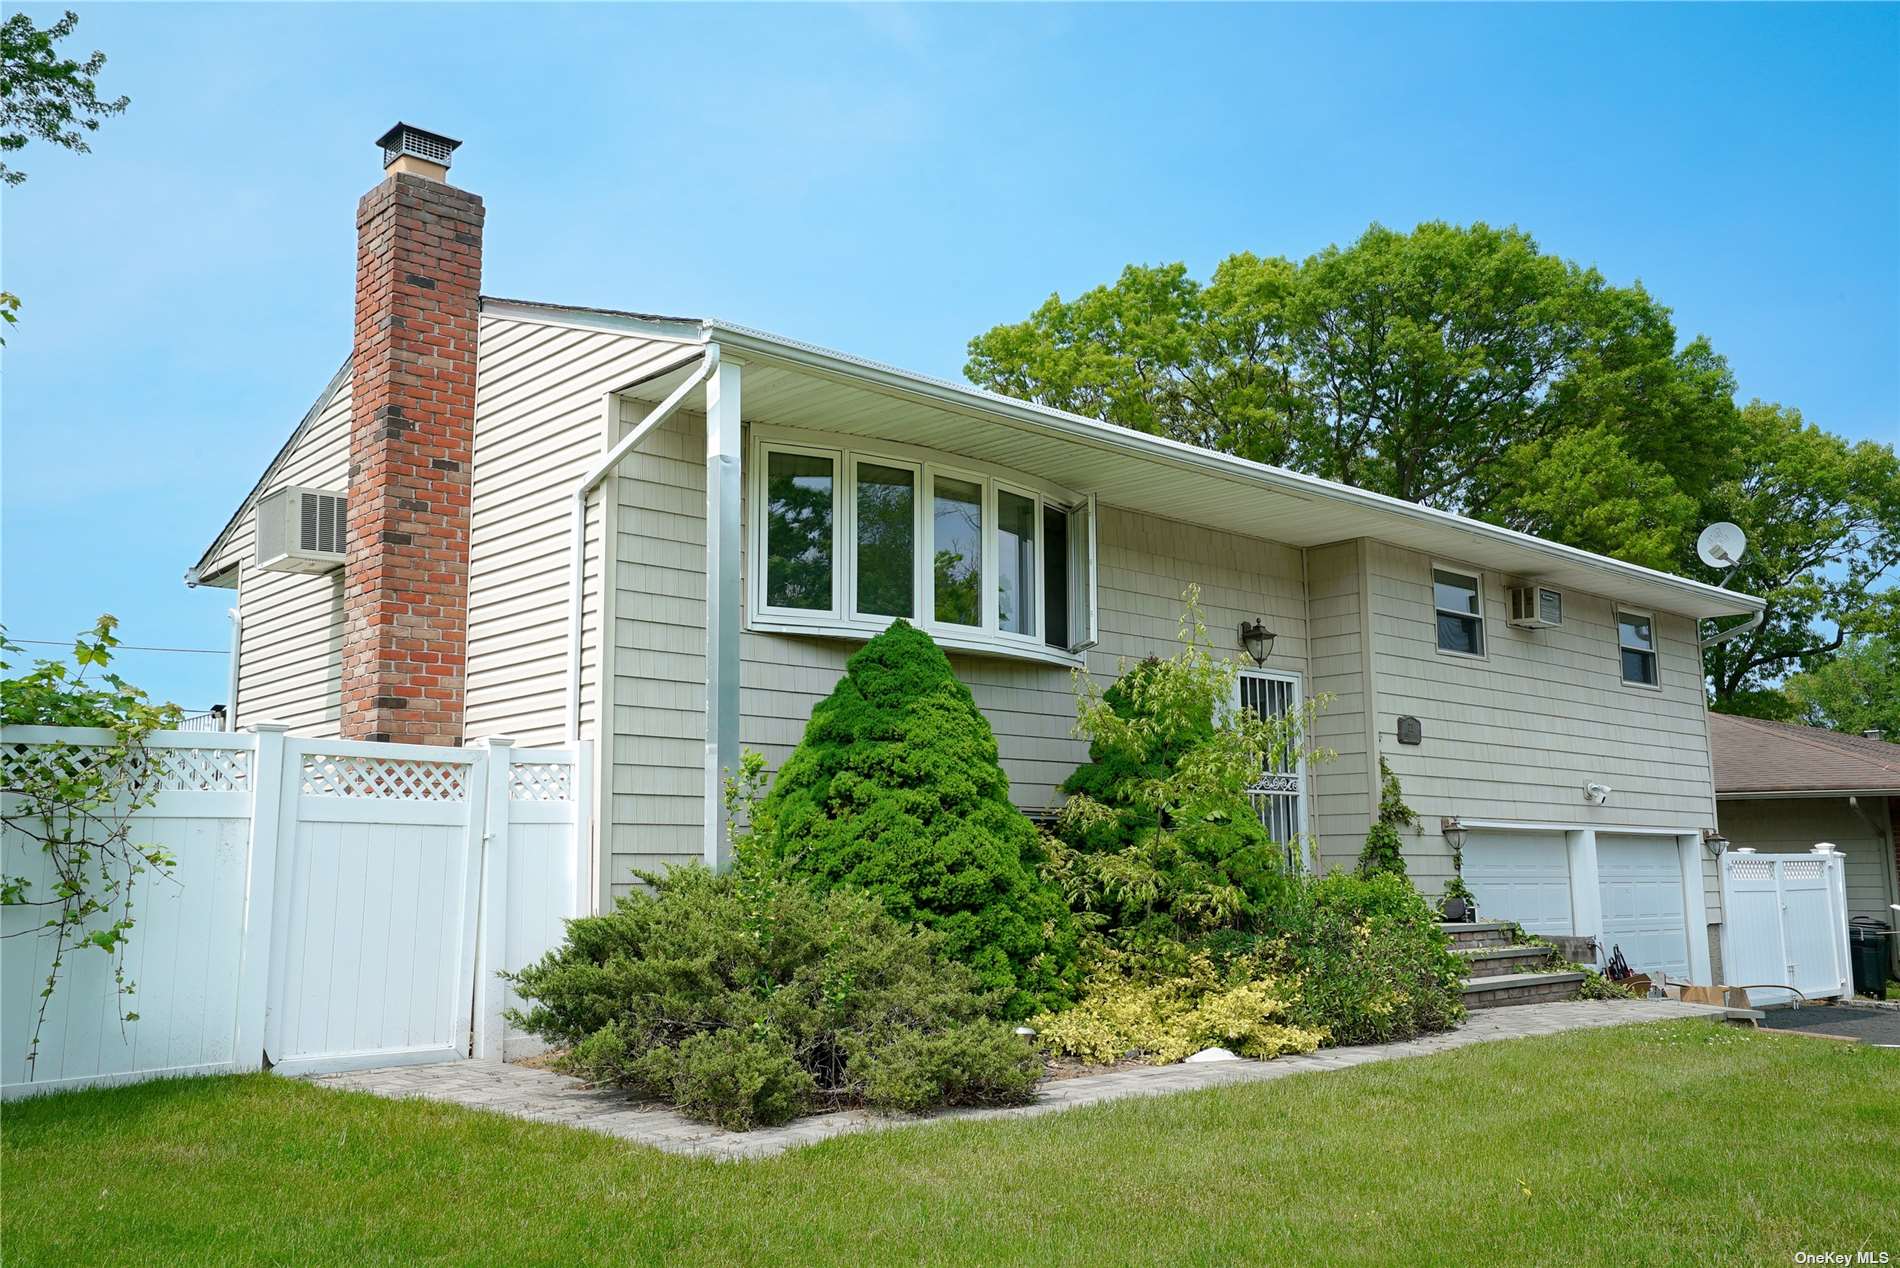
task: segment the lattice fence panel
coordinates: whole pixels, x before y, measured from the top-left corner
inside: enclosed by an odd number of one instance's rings
[[[509,768],[509,793],[511,801],[542,802],[567,802],[573,799],[573,769],[570,763],[530,763],[513,763]]]
[[[247,750],[186,748],[135,749],[123,759],[130,766],[135,788],[140,792],[240,792],[249,790],[252,754]],[[109,746],[13,743],[0,750],[0,779],[9,790],[52,777],[71,779],[80,777],[111,760],[115,750]]]
[[[303,757],[300,790],[305,796],[375,798],[417,802],[464,802],[468,795],[468,765],[456,762],[308,753]]]

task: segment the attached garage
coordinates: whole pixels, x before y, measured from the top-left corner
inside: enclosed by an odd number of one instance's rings
[[[1654,975],[1662,973],[1681,980],[1691,979],[1685,894],[1679,845],[1674,836],[1597,834],[1597,863],[1601,901],[1601,943],[1606,957],[1618,946],[1632,969]]]
[[[1514,920],[1530,933],[1567,935],[1573,932],[1570,872],[1564,833],[1521,830],[1471,829],[1463,849],[1462,877],[1475,896],[1482,919]]]

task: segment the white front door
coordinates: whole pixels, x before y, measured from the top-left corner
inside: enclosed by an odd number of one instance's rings
[[[1655,975],[1662,972],[1683,980],[1690,977],[1684,887],[1678,843],[1674,837],[1597,834],[1599,888],[1601,896],[1603,954],[1608,957],[1617,946],[1634,971]]]
[[[1569,935],[1573,932],[1569,863],[1564,834],[1523,830],[1473,830],[1469,832],[1463,851],[1462,876],[1478,902],[1480,920],[1514,920],[1529,933]]]

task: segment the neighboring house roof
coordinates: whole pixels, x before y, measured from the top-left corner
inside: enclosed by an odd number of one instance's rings
[[[203,572],[217,555],[276,473],[343,384],[349,380],[353,358],[347,355],[342,364],[301,419],[240,504],[201,555],[200,559],[186,573],[186,584],[194,586],[210,578]]]
[[[1709,720],[1717,796],[1754,797],[1773,795],[1810,796],[1828,794],[1900,795],[1900,744],[1818,728],[1712,713]]]
[[[1760,612],[1763,601],[1709,584],[1631,564],[1441,510],[1175,441],[722,321],[483,297],[483,311],[694,342],[717,342],[736,353],[932,408],[1003,423],[1054,443],[1143,460],[1133,479],[1144,495],[1165,495],[1170,481],[1178,481],[1181,494],[1203,496],[1211,483],[1281,494],[1287,510],[1283,517],[1257,517],[1257,536],[1299,547],[1359,537],[1385,540],[1482,567],[1699,618]],[[766,394],[747,386],[748,413],[766,404]],[[1128,465],[1118,461],[1117,476],[1129,483]]]

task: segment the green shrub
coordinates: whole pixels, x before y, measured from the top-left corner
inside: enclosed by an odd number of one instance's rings
[[[1327,1030],[1331,1042],[1344,1045],[1395,1041],[1449,1028],[1463,1018],[1462,985],[1464,965],[1453,952],[1433,910],[1402,875],[1386,872],[1363,876],[1345,871],[1301,883],[1295,900],[1275,915],[1276,934],[1263,954],[1268,964],[1298,981],[1299,1001],[1292,1018],[1300,1025]]]
[[[1037,871],[1043,855],[1035,830],[1012,804],[990,727],[932,639],[900,620],[852,656],[834,692],[815,707],[804,736],[758,809],[755,832],[762,845],[821,888],[849,887],[875,894],[893,917],[935,929],[949,954],[973,967],[984,986],[1002,993],[1004,1014],[1016,1018],[1072,999],[1078,932],[1061,895]]]
[[[1400,829],[1417,824],[1417,815],[1404,801],[1399,780],[1382,756],[1379,763],[1381,782],[1381,797],[1377,815],[1367,834],[1359,859],[1359,872],[1367,876],[1382,873],[1392,873],[1402,877],[1407,874]]]
[[[1182,650],[1169,659],[1150,658],[1128,667],[1105,692],[1084,681],[1077,730],[1090,741],[1090,760],[1066,779],[1047,870],[1083,918],[1119,945],[1191,940],[1218,929],[1254,929],[1260,915],[1280,901],[1286,882],[1285,843],[1275,842],[1260,821],[1247,791],[1266,764],[1296,756],[1304,716],[1265,719],[1231,709],[1236,668],[1212,654],[1192,590],[1181,628]]]
[[[1297,992],[1289,983],[1272,975],[1254,957],[1241,957],[1220,968],[1206,951],[1173,957],[1137,956],[1104,948],[1097,958],[1080,1002],[1064,1012],[1040,1015],[1031,1022],[1049,1051],[1099,1065],[1129,1058],[1162,1065],[1177,1062],[1208,1047],[1222,1046],[1246,1058],[1267,1059],[1288,1052],[1311,1052],[1326,1038],[1322,1031],[1294,1024]]]
[[[780,1123],[822,1103],[863,1103],[879,1109],[910,1111],[944,1104],[1020,1102],[1029,1099],[1040,1065],[1033,1049],[992,1016],[997,1001],[969,968],[943,955],[942,936],[899,923],[868,895],[845,889],[819,896],[810,886],[744,856],[732,872],[717,876],[696,865],[645,878],[652,890],[623,898],[607,914],[571,920],[565,944],[511,978],[527,1007],[510,1015],[516,1024],[567,1050],[564,1065],[580,1075],[672,1102],[689,1115],[734,1128]]]

